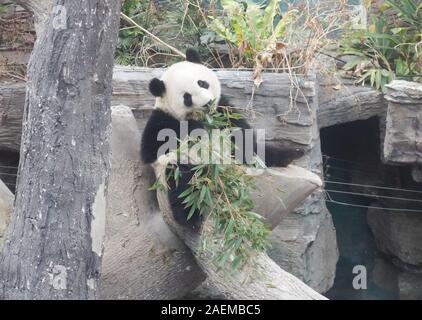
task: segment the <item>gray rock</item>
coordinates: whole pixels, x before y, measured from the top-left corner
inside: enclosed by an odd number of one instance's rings
[[[269,256],[285,270],[291,273],[301,279],[312,288],[319,292],[325,292],[332,287],[334,280],[338,253],[335,230],[332,221],[331,216],[327,209],[320,214],[313,214],[304,216],[299,213],[292,214],[285,219],[281,225],[274,230],[271,236],[272,247],[269,251]]]
[[[414,181],[420,183],[422,183],[422,166],[414,165],[412,168],[411,174]]]
[[[422,265],[422,215],[413,213],[393,212],[369,209],[367,216],[368,223],[373,233],[378,248],[383,252],[388,255],[396,257],[406,264],[417,265]]]
[[[372,272],[372,279],[375,284],[379,287],[387,291],[392,292],[397,292],[398,288],[398,275],[399,271],[397,267],[390,262],[383,258],[376,258],[374,266]]]
[[[4,240],[6,229],[10,219],[10,217],[13,211],[13,206],[14,196],[4,183],[0,180],[0,250],[2,246],[4,241]]]
[[[328,77],[323,76],[319,77],[319,98],[318,121],[319,127],[322,128],[358,120],[365,120],[371,117],[376,116],[382,117],[386,112],[387,106],[382,94],[380,91],[368,86],[359,86],[355,85],[354,80],[334,76]]]
[[[418,163],[422,163],[422,84],[400,80],[395,80],[387,86],[387,93],[385,97],[388,102],[388,108],[386,122],[386,133],[384,143],[384,157],[387,162],[396,163],[405,163],[409,164]]]
[[[269,252],[270,257],[285,270],[296,276],[317,291],[322,293],[327,291],[333,286],[337,262],[339,257],[336,234],[331,215],[326,207],[323,190],[320,189],[314,192],[291,214],[272,232],[271,237],[272,247]],[[302,159],[298,160],[296,164],[322,176],[322,160],[319,133],[316,116],[317,105],[312,104],[309,118],[309,126],[301,128],[308,131],[308,135],[311,139],[308,144],[309,150]],[[283,136],[282,131],[279,136]],[[267,128],[271,131],[271,127]]]
[[[399,295],[400,299],[405,300],[422,300],[422,274],[417,274],[404,272],[399,275]]]

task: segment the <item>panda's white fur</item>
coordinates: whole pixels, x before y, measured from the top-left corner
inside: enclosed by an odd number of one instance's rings
[[[164,111],[172,115],[179,120],[184,120],[189,113],[196,109],[200,109],[212,100],[219,101],[221,94],[221,88],[220,83],[215,73],[210,69],[200,64],[187,61],[183,61],[174,64],[165,71],[160,80],[164,82],[166,90],[164,96],[156,98],[155,107]],[[183,97],[184,93],[189,93],[192,97],[193,106],[187,107],[184,103]],[[198,81],[206,81],[209,85],[208,89],[202,88],[198,85]]]

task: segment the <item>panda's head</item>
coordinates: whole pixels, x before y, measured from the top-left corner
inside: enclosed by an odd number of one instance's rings
[[[155,107],[164,111],[172,115],[178,119],[183,120],[192,112],[198,110],[205,110],[213,100],[217,101],[220,99],[221,89],[220,83],[216,75],[212,70],[201,64],[199,55],[194,49],[188,49],[186,53],[186,61],[175,63],[166,70],[160,79],[156,78],[152,79],[149,85],[150,92],[156,97]]]

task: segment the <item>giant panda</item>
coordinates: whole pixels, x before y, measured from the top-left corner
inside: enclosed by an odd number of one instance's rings
[[[163,128],[173,130],[177,135],[177,139],[181,139],[180,132],[181,121],[187,121],[189,135],[193,130],[204,127],[202,123],[189,117],[196,110],[206,111],[211,102],[218,101],[218,106],[229,106],[229,102],[221,93],[221,86],[215,72],[203,65],[199,55],[196,50],[189,48],[186,52],[186,61],[176,63],[170,66],[162,75],[160,79],[154,77],[149,84],[149,92],[156,97],[155,106],[147,122],[143,132],[141,144],[141,158],[143,162],[156,167],[163,163],[162,158],[168,154],[159,154],[160,147],[166,142],[158,135]],[[178,223],[195,230],[199,229],[203,219],[201,215],[196,213],[187,221],[189,209],[185,208],[179,195],[188,188],[192,176],[191,165],[179,164],[179,169],[182,175],[177,185],[171,178],[168,184],[168,199],[175,219]],[[284,167],[303,155],[303,150],[292,148],[274,148],[265,144],[265,166],[270,167]],[[233,119],[231,125],[243,130],[252,128],[245,119]]]

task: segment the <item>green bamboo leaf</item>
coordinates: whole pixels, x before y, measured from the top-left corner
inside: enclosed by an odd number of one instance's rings
[[[190,187],[188,188],[179,195],[178,198],[184,198],[192,193],[192,188]]]
[[[273,33],[275,38],[274,40],[281,39],[285,37],[285,34],[287,27],[293,23],[297,17],[298,10],[290,10],[286,13],[285,13],[277,24],[275,28]]]
[[[235,220],[231,219],[228,224],[225,230],[224,234],[226,237],[232,233],[234,225],[234,221]]]
[[[190,209],[187,219],[188,220],[190,220],[195,212],[197,206],[195,205],[197,204],[193,204],[191,208]]]
[[[243,258],[240,256],[238,256],[233,260],[232,265],[233,269],[237,269],[242,263],[243,265]]]
[[[391,41],[395,45],[399,44],[400,43],[398,39],[395,37],[391,35],[384,33],[377,33],[367,32],[366,35],[368,39],[372,39],[372,40],[376,39],[387,40]],[[387,47],[389,46],[384,46]]]
[[[206,191],[206,196],[205,201],[207,206],[210,208],[213,206],[213,200],[211,195],[211,191],[208,187]]]
[[[353,69],[358,65],[369,61],[365,58],[367,57],[357,56],[353,56],[343,67],[344,70],[351,70]]]
[[[373,88],[375,81],[375,74],[374,70],[370,70],[370,84]]]
[[[199,201],[198,200],[199,204],[203,202],[205,196],[207,191],[207,187],[204,185],[203,185],[200,192]]]
[[[270,0],[266,7],[264,11],[264,15],[262,19],[262,29],[269,31],[273,29],[274,19],[277,13],[279,7],[280,1],[281,0]]]

